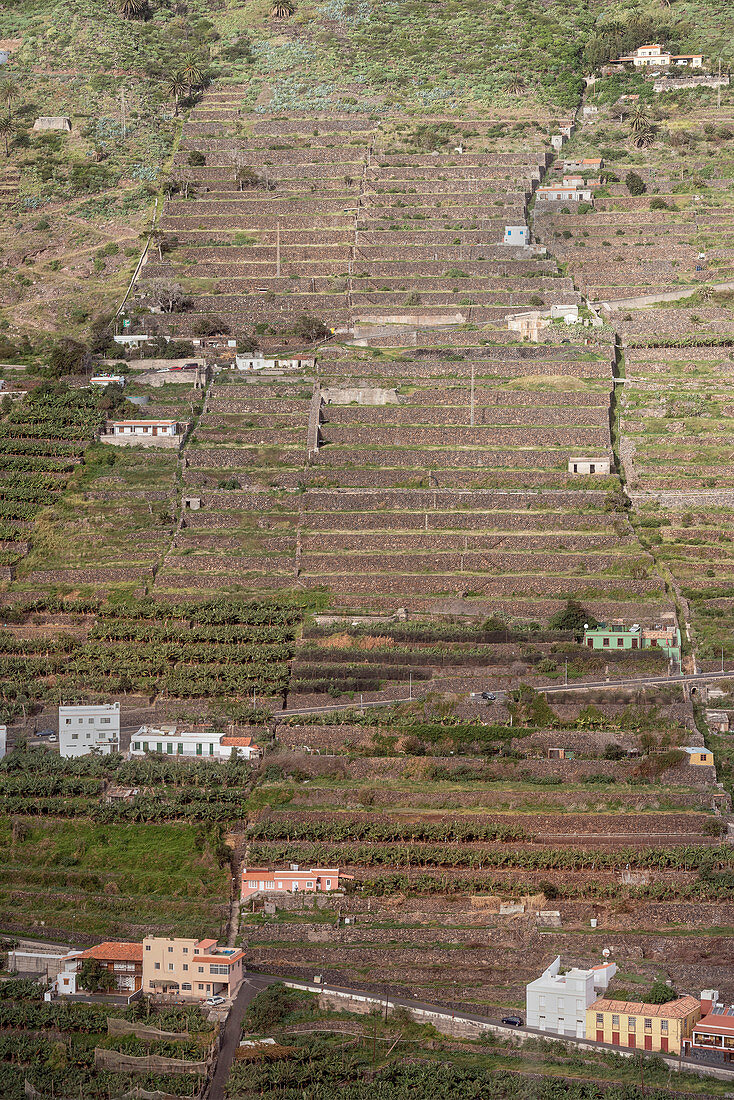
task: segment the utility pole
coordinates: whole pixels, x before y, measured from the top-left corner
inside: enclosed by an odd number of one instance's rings
[[[409,672],[409,700],[412,700],[412,672]],[[722,672],[723,670],[723,657],[722,659]]]
[[[278,219],[276,231],[276,274],[279,278],[281,274],[281,252],[280,235],[281,223]]]
[[[721,106],[721,57],[719,57],[718,66],[718,75],[717,98],[717,109],[720,110]]]
[[[126,109],[125,90],[123,86],[121,90],[121,115],[122,135],[124,141],[126,137]]]
[[[565,664],[565,682],[564,680],[566,687],[568,684],[568,660],[566,657]]]

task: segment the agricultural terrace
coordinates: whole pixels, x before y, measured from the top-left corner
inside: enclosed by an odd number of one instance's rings
[[[7,1100],[22,1100],[29,1095],[82,1096],[95,1100],[135,1088],[158,1090],[177,1096],[191,1096],[201,1081],[201,1062],[205,1062],[215,1036],[212,1026],[198,1009],[168,1006],[152,1011],[138,1002],[125,1009],[103,1004],[72,1003],[67,1000],[44,1004],[42,987],[30,981],[10,980],[0,983],[0,1051],[0,1089]],[[184,1059],[196,1067],[193,1073],[145,1070],[159,1058]],[[141,1025],[167,1033],[165,1038],[139,1038],[135,1028]],[[136,1068],[127,1072],[121,1064],[128,1058]],[[117,1063],[120,1069],[103,1069],[101,1065]]]
[[[139,940],[146,934],[193,936],[217,935],[226,916],[229,872],[218,831],[209,832],[203,827],[181,824],[151,826],[138,823],[110,826],[84,821],[83,815],[72,821],[53,820],[43,821],[20,815],[0,818],[0,830],[5,856],[0,874],[0,921],[7,934],[44,935],[65,942],[92,944],[106,939]]]

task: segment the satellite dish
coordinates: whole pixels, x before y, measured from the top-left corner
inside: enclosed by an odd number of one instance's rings
[[[604,948],[602,952],[604,959],[608,959],[611,953],[610,949],[608,948]]]
[[[584,629],[589,629],[589,625],[588,623],[584,623]]]

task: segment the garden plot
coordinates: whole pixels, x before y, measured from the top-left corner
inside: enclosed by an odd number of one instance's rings
[[[30,1095],[43,1095],[42,1089],[55,1096],[81,1095],[96,1100],[127,1090],[150,1089],[177,1096],[193,1095],[201,1080],[201,1063],[207,1060],[215,1035],[212,1026],[198,1008],[162,1007],[147,1014],[137,1004],[125,1009],[113,1005],[60,1002],[44,1004],[42,986],[26,980],[11,980],[3,983],[0,1001],[0,1025],[3,1029],[0,1086],[4,1100],[21,1100]],[[101,1070],[99,1051],[112,1060],[115,1052],[136,1058],[140,1067],[137,1072]],[[154,1058],[171,1058],[191,1062],[193,1072],[167,1073],[150,1069]],[[162,1031],[162,1038],[136,1038],[135,1024],[131,1023],[127,1034],[123,1021],[136,1019]]]

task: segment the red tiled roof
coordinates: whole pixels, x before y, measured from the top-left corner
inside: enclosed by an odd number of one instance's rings
[[[650,1004],[642,1002],[630,1002],[601,998],[589,1006],[589,1011],[600,1012],[610,1012],[623,1015],[628,1015],[682,1019],[689,1015],[694,1010],[700,1007],[700,1002],[690,995],[686,995],[662,1005]]]
[[[225,746],[244,747],[248,747],[252,745],[253,749],[259,747],[253,743],[251,737],[233,736],[226,736],[221,739],[221,745]]]
[[[78,954],[78,958],[91,958],[101,961],[126,961],[143,962],[143,943],[119,942],[106,941]]]

